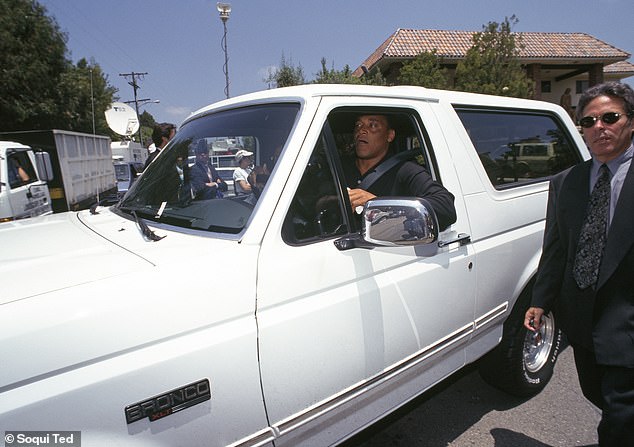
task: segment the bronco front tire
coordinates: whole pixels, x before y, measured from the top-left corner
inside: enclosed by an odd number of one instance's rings
[[[541,329],[537,332],[531,332],[523,327],[523,320],[524,314],[511,315],[505,324],[503,339],[497,347],[480,360],[479,371],[484,380],[491,385],[510,394],[522,397],[531,397],[542,391],[552,377],[557,357],[561,348],[562,340],[561,330],[557,326],[555,317],[552,312],[543,317]]]

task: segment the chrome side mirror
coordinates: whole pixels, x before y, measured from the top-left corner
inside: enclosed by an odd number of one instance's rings
[[[341,250],[358,247],[370,248],[378,246],[409,246],[434,243],[438,238],[439,229],[436,215],[430,204],[424,199],[412,197],[385,197],[373,199],[367,202],[362,213],[362,225],[361,234],[342,238],[335,241],[335,245]]]

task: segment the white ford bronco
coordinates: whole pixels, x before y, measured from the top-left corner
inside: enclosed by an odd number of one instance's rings
[[[117,205],[0,224],[0,425],[3,430],[79,431],[84,445],[127,445],[282,446],[338,444],[468,364],[478,360],[483,376],[495,386],[526,397],[539,392],[550,378],[562,338],[552,313],[538,335],[521,328],[541,250],[549,177],[590,156],[574,124],[559,106],[543,102],[406,87],[310,85],[255,93],[213,104],[193,114]],[[392,152],[416,161],[455,196],[456,222],[442,230],[429,203],[416,197],[376,197],[361,210],[352,210],[343,180],[341,158],[351,150],[354,119],[361,114],[386,114],[396,131]],[[253,153],[252,193],[239,197],[232,186],[201,198],[193,189],[192,174],[198,150],[235,140],[234,149]],[[536,157],[528,148],[547,148]]]

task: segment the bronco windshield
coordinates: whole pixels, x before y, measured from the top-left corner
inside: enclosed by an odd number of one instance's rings
[[[234,234],[239,233],[245,226],[257,201],[262,193],[293,126],[300,107],[298,103],[260,105],[216,112],[196,118],[184,124],[163,151],[150,165],[116,207],[119,212],[136,215],[143,218],[187,228]]]

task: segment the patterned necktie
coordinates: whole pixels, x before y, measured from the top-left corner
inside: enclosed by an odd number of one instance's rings
[[[585,289],[596,284],[598,278],[599,268],[605,247],[610,199],[610,174],[607,165],[603,164],[600,168],[599,176],[591,194],[585,218],[580,234],[573,270],[573,276],[577,284],[581,289]]]

